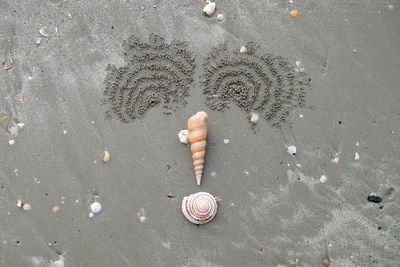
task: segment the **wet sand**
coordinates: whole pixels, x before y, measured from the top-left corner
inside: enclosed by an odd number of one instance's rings
[[[1,139],[0,172],[0,266],[58,266],[54,262],[62,257],[66,266],[322,266],[323,258],[328,257],[332,266],[398,266],[400,242],[399,209],[400,78],[397,73],[400,68],[399,1],[304,1],[291,3],[280,1],[218,1],[216,15],[206,18],[201,12],[202,6],[195,1],[111,1],[53,1],[0,1],[0,35],[2,58],[10,70],[0,69],[0,118]],[[251,55],[234,54],[251,41],[257,44],[257,60],[266,54],[285,59],[288,65],[285,72],[310,78],[312,82],[304,90],[304,103],[296,101],[302,90],[295,87],[296,94],[282,105],[287,110],[284,123],[279,123],[268,102],[261,110],[240,95],[254,89],[250,77],[238,72],[222,86],[223,96],[215,96],[217,106],[226,105],[221,112],[208,101],[216,92],[206,86],[205,74],[224,57],[231,61],[243,57],[248,60]],[[125,105],[120,116],[110,108],[107,78],[113,69],[124,75],[123,68],[139,66],[141,53],[126,54],[126,42],[131,36],[151,45],[151,34],[162,37],[164,45],[185,50],[195,60],[172,78],[154,82],[163,90],[145,85],[151,92],[140,96],[136,106]],[[186,120],[200,109],[209,113],[209,132],[205,171],[201,186],[196,185],[188,146],[179,142],[177,132],[186,127]],[[208,224],[197,226],[186,220],[181,211],[181,198],[199,191],[206,191],[221,199],[216,217]],[[51,31],[58,26],[59,35],[45,38],[37,31],[45,26]],[[102,211],[90,218],[90,205],[94,200],[102,203]],[[263,115],[254,128],[250,127],[248,116],[252,111]],[[211,52],[226,42],[227,49],[211,58],[217,63],[210,63],[207,59]],[[367,197],[373,191],[384,200],[379,203],[368,202]],[[134,86],[118,81],[117,88],[130,91]],[[18,199],[32,205],[29,211],[17,206]],[[291,144],[297,147],[296,156],[289,155],[286,150]],[[233,67],[215,68],[215,74],[231,71]],[[110,151],[110,161],[102,162],[104,150]],[[297,8],[300,14],[294,20],[288,13]],[[225,21],[217,21],[217,13],[224,13]],[[177,65],[156,61],[175,70]],[[287,93],[291,87],[284,83],[281,91]],[[165,108],[165,96],[172,96]],[[322,175],[328,177],[324,183],[319,182]],[[126,113],[128,106],[136,109]],[[247,71],[255,77],[254,69]]]

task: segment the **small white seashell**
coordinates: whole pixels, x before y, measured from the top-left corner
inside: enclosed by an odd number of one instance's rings
[[[296,155],[296,150],[297,152],[296,146],[292,145],[293,146],[289,146],[287,149],[287,151],[290,155],[294,155],[292,156]]]
[[[217,202],[215,198],[211,194],[204,192],[199,192],[194,194],[184,197],[182,201],[182,211],[185,217],[191,222],[195,224],[204,224],[212,220],[215,216],[217,212]]]
[[[17,123],[17,128],[18,126],[20,130],[21,129],[25,126],[25,123]]]
[[[229,144],[230,140],[229,139],[225,139],[223,140],[224,144]]]
[[[37,38],[35,42],[37,45],[40,45],[42,41],[42,38]]]
[[[299,117],[302,118],[305,116],[302,114],[300,114]]]
[[[359,153],[357,152],[355,152],[355,155],[354,160],[359,160],[360,158]]]
[[[321,183],[323,183],[327,182],[327,178],[328,179],[326,175],[321,175],[320,179],[319,179]]]
[[[247,51],[248,51],[246,46],[241,46],[240,49],[240,53],[247,53]]]
[[[17,202],[17,207],[22,208],[23,208],[24,203],[20,198]]]
[[[90,209],[93,214],[99,213],[101,211],[102,207],[101,203],[97,202],[93,202],[90,206]]]
[[[355,145],[358,146],[359,146],[359,142],[357,141]]]
[[[255,113],[252,113],[250,118],[250,122],[254,124],[258,122],[259,119],[259,115]]]
[[[94,216],[95,215],[91,212],[88,214],[89,218],[93,218]]]
[[[332,163],[337,164],[339,163],[339,158],[340,157],[336,156],[331,160]]]
[[[110,153],[108,151],[104,151],[103,157],[102,161],[103,159],[103,162],[105,162],[109,161],[110,157]]]
[[[214,2],[207,4],[203,9],[203,13],[208,16],[212,16],[214,13],[216,9],[216,4]]]
[[[224,15],[221,13],[217,15],[217,20],[219,21],[223,21],[224,19]]]
[[[9,143],[9,145],[14,145],[15,144],[15,140],[12,139],[8,141]]]
[[[182,129],[184,130],[179,131],[178,136],[181,143],[188,144],[189,142],[189,131],[186,129]]]

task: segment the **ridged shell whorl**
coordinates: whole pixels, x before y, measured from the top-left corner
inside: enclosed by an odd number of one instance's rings
[[[187,124],[188,129],[189,133],[189,144],[191,144],[192,158],[195,174],[197,185],[200,185],[204,167],[206,147],[207,129],[207,122],[208,116],[206,112],[200,111],[188,119]]]
[[[217,212],[217,203],[215,198],[211,194],[204,192],[199,192],[194,194],[184,197],[182,201],[182,211],[185,217],[191,222],[195,224],[204,224],[212,220],[215,216]]]

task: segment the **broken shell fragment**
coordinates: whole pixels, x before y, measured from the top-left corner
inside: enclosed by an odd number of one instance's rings
[[[32,205],[29,203],[24,203],[22,207],[23,210],[28,211],[32,209]]]
[[[328,179],[326,175],[321,175],[320,179],[319,179],[321,183],[326,183]]]
[[[18,95],[16,99],[19,103],[25,102],[24,101],[24,96],[20,95]]]
[[[257,123],[259,119],[259,115],[255,113],[252,113],[250,118],[250,122],[253,124]]]
[[[246,53],[248,51],[246,46],[241,46],[240,49],[240,53]]]
[[[293,10],[290,12],[290,16],[293,18],[296,18],[298,15],[299,11],[297,10]]]
[[[58,212],[60,210],[60,206],[58,205],[56,205],[52,207],[52,212]]]
[[[200,192],[184,197],[182,201],[182,211],[185,217],[191,222],[195,224],[203,224],[207,223],[212,220],[215,216],[217,212],[217,202],[215,198],[211,194],[204,192]]]
[[[330,262],[328,258],[324,258],[322,262],[322,264],[324,267],[328,267],[330,264]]]
[[[357,152],[355,152],[355,155],[354,160],[359,160],[360,158],[359,153]]]
[[[214,2],[207,4],[203,9],[203,13],[208,16],[212,16],[214,13],[216,9],[216,4]]]
[[[5,63],[3,67],[4,70],[9,70],[13,67],[11,66],[6,64],[8,63]]]
[[[224,15],[221,13],[217,15],[217,20],[219,21],[223,21],[224,19]]]
[[[105,162],[109,161],[110,157],[110,153],[108,151],[104,151],[103,160],[102,158],[103,162]]]
[[[51,38],[55,33],[53,33],[49,32],[49,28],[48,27],[44,27],[40,29],[39,32],[41,35],[47,38]]]
[[[339,163],[339,158],[340,157],[336,156],[331,160],[332,163],[337,164]]]
[[[179,130],[178,137],[181,143],[188,144],[189,142],[189,131],[186,129],[184,129],[180,131]]]

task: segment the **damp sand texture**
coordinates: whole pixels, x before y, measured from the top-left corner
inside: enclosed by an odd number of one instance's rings
[[[249,42],[246,46],[242,46],[240,50],[237,48],[230,52],[227,43],[221,44],[211,50],[203,65],[204,69],[203,79],[204,93],[207,97],[206,103],[210,109],[215,110],[222,111],[228,108],[232,101],[246,112],[259,112],[268,121],[275,125],[280,125],[285,122],[291,110],[295,107],[305,105],[305,97],[306,93],[310,88],[311,79],[303,72],[297,73],[294,67],[283,57],[270,54],[261,55],[257,55],[257,51],[258,45],[253,42]]]
[[[217,11],[211,18],[202,15],[202,5],[195,1],[91,1],[33,0],[29,1],[0,1],[0,35],[2,62],[7,64],[0,71],[0,152],[0,266],[53,267],[61,259],[66,267],[95,266],[233,266],[316,267],[327,257],[331,266],[398,266],[400,241],[399,150],[400,137],[399,109],[400,97],[399,84],[400,10],[398,1],[237,1],[216,1]],[[178,141],[177,133],[186,126],[186,120],[201,109],[209,114],[206,163],[200,188],[195,184],[189,148]],[[209,224],[197,226],[186,220],[180,208],[183,197],[201,191],[208,192],[219,199],[218,213]],[[260,117],[256,128],[249,128],[248,113],[257,113]],[[91,214],[91,203],[101,203],[101,211]],[[241,62],[257,63],[264,76],[256,68],[243,66]],[[38,33],[44,26],[49,33],[59,32],[46,37]],[[286,153],[289,146],[296,146],[296,156]],[[380,203],[367,201],[370,195],[380,197]],[[266,56],[277,70],[276,76],[266,62]],[[290,10],[299,10],[295,19],[290,16]],[[108,160],[103,161],[104,151],[110,152]],[[246,46],[249,53],[240,53],[241,46]],[[217,20],[218,13],[225,15],[222,21]],[[305,102],[299,101],[303,89]],[[274,109],[277,100],[282,108]],[[250,44],[256,44],[253,55]],[[290,74],[296,82],[290,85]]]
[[[104,103],[109,106],[106,114],[108,118],[116,117],[123,122],[128,122],[142,116],[149,108],[159,103],[163,103],[164,114],[170,114],[174,109],[173,104],[178,105],[185,105],[189,87],[193,80],[194,59],[188,50],[185,43],[175,41],[169,44],[165,43],[163,38],[152,33],[149,38],[148,42],[143,42],[133,36],[123,43],[124,55],[126,66],[118,68],[112,65],[107,66],[107,75],[105,79]]]

